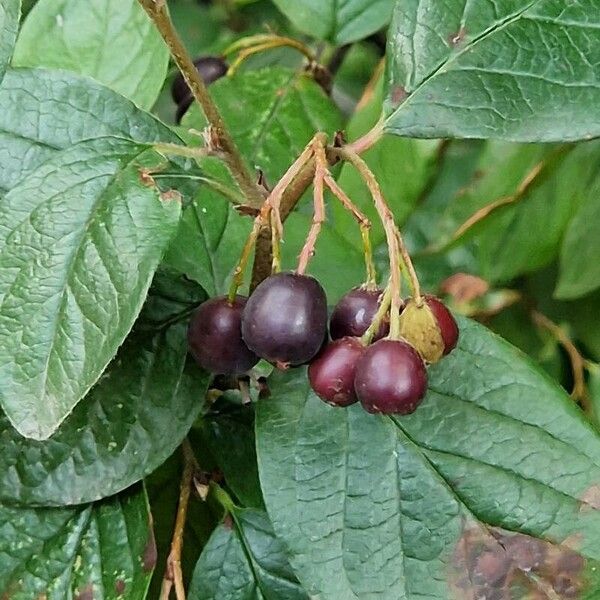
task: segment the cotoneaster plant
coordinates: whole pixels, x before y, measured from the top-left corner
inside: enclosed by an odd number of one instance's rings
[[[600,6],[597,1],[331,0],[0,0],[0,598],[23,600],[309,600],[532,600],[593,600],[600,597],[600,358],[598,240],[596,224],[600,215]]]

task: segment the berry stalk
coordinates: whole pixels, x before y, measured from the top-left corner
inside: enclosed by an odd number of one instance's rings
[[[390,338],[395,340],[400,338],[401,280],[401,274],[399,232],[395,224],[394,217],[384,197],[378,182],[375,176],[366,163],[355,151],[348,147],[344,147],[337,150],[338,154],[353,165],[362,177],[370,192],[385,231],[389,254],[390,274],[390,282],[389,286],[391,295],[390,312]]]
[[[368,346],[372,341],[377,333],[380,329],[381,325],[390,309],[392,294],[391,286],[388,284],[383,294],[377,311],[369,327],[361,338],[363,345]]]
[[[309,261],[315,253],[315,248],[321,229],[326,217],[325,212],[325,200],[324,196],[325,176],[328,170],[328,165],[323,140],[320,136],[315,138],[313,147],[316,161],[314,183],[314,210],[312,223],[305,243],[299,257],[298,266],[296,271],[299,275],[303,275],[306,271]]]
[[[234,272],[228,296],[231,303],[235,299],[238,290],[243,283],[243,278],[253,250],[262,231],[272,225],[270,239],[275,249],[272,268],[279,266],[279,243],[283,234],[283,226],[280,211],[282,197],[285,192],[312,157],[314,144],[310,143],[279,181],[262,205],[259,213],[254,222],[253,227],[246,241],[237,266]]]
[[[374,261],[370,236],[371,224],[370,220],[357,207],[343,190],[337,183],[328,170],[325,176],[325,184],[334,195],[358,222],[360,228],[364,254],[365,258],[366,276],[366,283],[367,289],[374,289],[376,286],[376,271]]]

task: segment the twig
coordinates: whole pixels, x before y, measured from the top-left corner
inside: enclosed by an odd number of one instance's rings
[[[516,203],[522,200],[546,172],[553,161],[572,150],[569,146],[561,146],[550,156],[536,164],[525,176],[518,186],[515,192],[511,195],[499,198],[479,209],[464,222],[454,233],[451,237],[449,243],[455,242],[476,225],[488,217],[502,207]]]
[[[576,401],[580,401],[586,413],[591,414],[592,409],[585,379],[585,371],[586,361],[564,330],[545,315],[536,310],[532,310],[531,315],[532,319],[537,326],[547,330],[564,349],[568,354],[572,369],[574,385],[571,395]]]
[[[174,585],[177,600],[186,600],[181,563],[181,557],[186,519],[196,463],[192,448],[187,438],[182,445],[184,464],[181,480],[178,507],[170,553],[167,559],[167,563],[161,589],[160,600],[168,600]]]
[[[264,195],[249,172],[239,151],[227,129],[219,111],[176,31],[171,20],[164,0],[138,0],[141,5],[152,20],[169,48],[173,58],[185,79],[195,99],[199,103],[212,130],[212,136],[218,146],[216,149],[223,153],[223,158],[237,183],[246,197],[246,203],[253,208],[259,208],[264,200]]]

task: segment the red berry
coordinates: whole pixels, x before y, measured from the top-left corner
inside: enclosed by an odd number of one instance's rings
[[[358,338],[345,337],[328,344],[311,363],[308,370],[308,375],[311,387],[322,400],[334,406],[344,407],[353,404],[358,400],[355,393],[354,384],[357,363],[365,348]]]
[[[330,333],[333,340],[348,336],[355,337],[361,337],[371,324],[379,306],[380,299],[383,293],[381,289],[370,290],[363,288],[355,288],[342,297],[336,306],[331,316],[330,325]],[[381,325],[376,335],[375,340],[385,337],[389,331],[389,321],[385,320]]]
[[[282,368],[300,365],[309,361],[317,354],[321,347],[327,331],[327,302],[325,293],[318,281],[311,277],[292,273],[279,273],[266,278],[256,289],[248,301],[242,319],[242,336],[247,345],[259,356]]]
[[[260,360],[245,344],[241,335],[241,325],[242,313],[247,299],[238,295],[232,304],[226,296],[211,299],[201,305],[193,316],[188,329],[188,342],[190,352],[201,367],[215,374],[241,374],[247,372]]]
[[[379,341],[367,348],[357,365],[355,381],[355,387],[356,393],[364,408],[371,413],[396,414],[406,415],[414,412],[423,399],[427,389],[427,375],[424,362],[416,350],[406,342],[385,339]]]
[[[457,346],[459,335],[459,328],[454,318],[447,307],[438,298],[431,296],[426,296],[425,299],[437,321],[444,344],[444,355],[448,354]]]

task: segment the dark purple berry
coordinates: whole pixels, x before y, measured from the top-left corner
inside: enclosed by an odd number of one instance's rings
[[[224,76],[225,76],[228,70],[228,65],[220,56],[200,56],[193,61],[199,74],[206,85],[209,85]],[[180,72],[173,81],[171,89],[173,99],[177,104],[181,104],[189,97],[191,97],[191,92],[189,86]]]
[[[371,324],[378,309],[383,290],[378,289],[370,290],[363,288],[355,288],[342,297],[333,311],[330,322],[330,330],[331,338],[335,340],[346,336],[355,337],[361,337]],[[374,339],[376,340],[386,336],[389,330],[389,321],[384,319]]]
[[[438,298],[431,296],[426,296],[425,300],[437,321],[444,344],[444,355],[449,354],[456,346],[458,342],[459,334],[458,326],[454,318],[448,309]]]
[[[311,277],[292,273],[279,273],[266,278],[256,289],[248,301],[242,318],[242,333],[244,341],[256,354],[281,368],[300,365],[309,361],[316,355],[323,343],[327,328],[327,303],[325,293],[318,281]]]
[[[366,349],[357,366],[355,381],[355,391],[364,408],[370,413],[397,414],[405,415],[414,412],[421,402],[427,390],[427,375],[424,362],[416,350],[406,342],[383,339]]]
[[[365,348],[358,338],[345,337],[329,343],[311,363],[308,370],[308,375],[311,387],[322,400],[334,406],[344,407],[353,404],[358,400],[355,393],[354,384],[357,363],[365,350]]]
[[[219,297],[211,299],[201,305],[194,314],[188,329],[188,341],[190,352],[201,367],[215,374],[241,374],[247,372],[260,360],[245,344],[241,335],[241,323],[242,315],[247,299],[241,296],[236,296],[235,302],[230,303],[227,297]]]
[[[190,93],[178,106],[176,112],[175,120],[177,124],[180,124],[185,114],[190,107],[193,101],[193,97]]]

